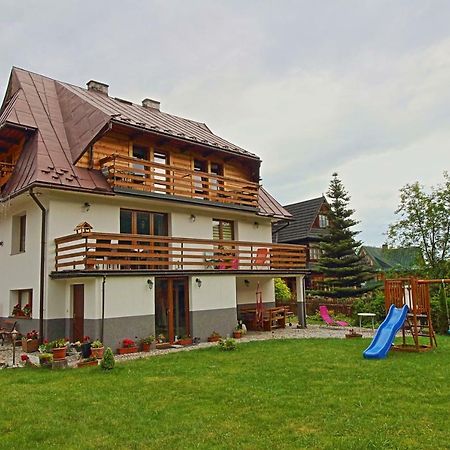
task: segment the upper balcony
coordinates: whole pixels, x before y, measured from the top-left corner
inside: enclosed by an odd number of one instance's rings
[[[130,234],[106,233],[84,231],[55,239],[56,249],[55,268],[56,272],[77,271],[93,272],[98,271],[134,271],[138,270],[151,271],[213,271],[219,273],[230,271],[301,271],[306,269],[306,261],[305,246],[294,245],[223,240],[216,240]]]
[[[185,199],[213,202],[217,204],[254,210],[258,209],[259,183],[198,171],[181,168],[123,155],[114,154],[100,160],[100,166],[103,173],[114,190],[122,190],[142,192],[158,195],[168,195]]]

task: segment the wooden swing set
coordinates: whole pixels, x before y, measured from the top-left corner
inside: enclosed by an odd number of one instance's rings
[[[388,311],[391,305],[400,308],[407,304],[409,310],[402,328],[402,344],[394,345],[392,349],[396,350],[418,352],[430,350],[437,347],[435,334],[432,323],[431,316],[430,293],[429,288],[430,284],[445,283],[450,283],[450,279],[419,279],[415,277],[408,278],[388,279],[384,281],[385,301],[386,312]],[[408,342],[407,335],[409,331],[414,343]],[[418,339],[421,338],[427,338],[425,342]]]

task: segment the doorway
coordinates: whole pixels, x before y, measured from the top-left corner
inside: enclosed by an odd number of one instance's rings
[[[171,343],[175,342],[177,337],[190,336],[189,309],[188,282],[186,277],[180,278],[167,278],[157,277],[155,280],[155,331],[157,336],[162,335]]]
[[[72,308],[73,314],[72,319],[72,336],[73,342],[79,341],[83,343],[84,333],[84,284],[77,284],[72,286],[72,301],[73,303]]]

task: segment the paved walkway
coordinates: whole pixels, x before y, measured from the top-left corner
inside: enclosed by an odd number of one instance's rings
[[[295,325],[291,327],[288,326],[284,329],[280,329],[269,332],[249,332],[242,338],[236,341],[242,343],[259,340],[278,339],[295,339],[328,338],[341,339],[345,338],[345,334],[349,331],[350,327],[331,327],[319,325],[310,325],[305,329],[298,329]],[[125,355],[115,355],[116,362],[119,362],[162,355],[175,352],[184,351],[190,351],[201,348],[205,348],[217,345],[216,343],[201,342],[197,345],[159,350],[155,350],[148,352],[141,352]],[[6,364],[12,365],[12,345],[6,345],[0,348],[0,368]],[[373,333],[372,329],[362,328],[363,338],[373,338]],[[16,347],[16,363],[20,361],[20,357],[23,353],[21,347]],[[37,358],[37,354],[30,354],[31,359]],[[358,327],[354,327],[355,331],[360,332]]]

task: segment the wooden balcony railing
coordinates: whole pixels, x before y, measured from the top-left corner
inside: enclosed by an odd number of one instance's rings
[[[55,239],[56,249],[56,271],[79,270],[85,271],[100,270],[243,270],[282,270],[305,269],[306,254],[304,246],[221,240],[214,240],[128,234],[84,232],[70,235]]]
[[[12,173],[14,168],[14,164],[4,162],[0,162],[0,188],[1,188],[5,185]]]
[[[237,205],[258,208],[258,201],[259,183],[217,175],[209,173],[180,168],[122,155],[114,154],[100,160],[101,169],[111,186],[153,193],[178,196],[215,202],[232,205]]]

